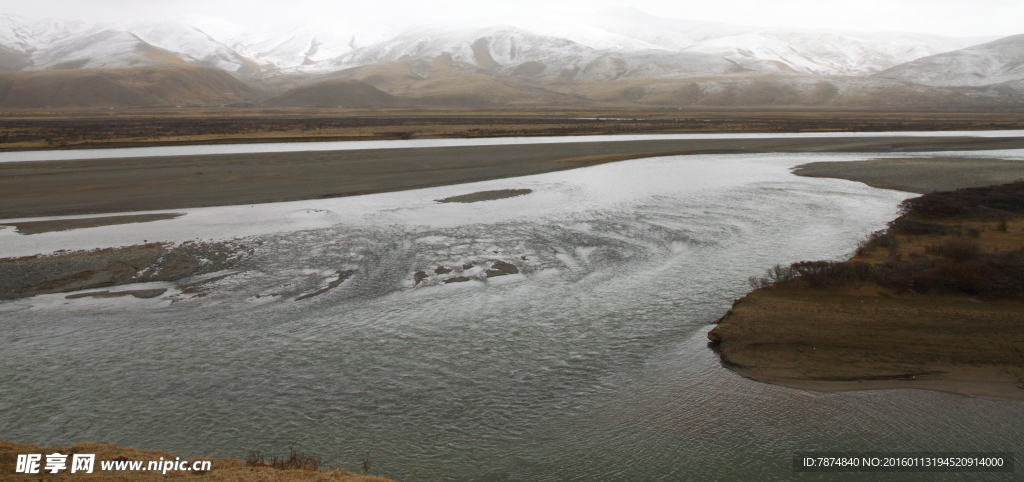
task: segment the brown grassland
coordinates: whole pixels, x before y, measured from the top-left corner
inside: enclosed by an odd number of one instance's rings
[[[154,146],[158,145],[436,138],[667,133],[795,132],[853,132],[1014,129],[1024,129],[1024,113],[1012,111],[949,112],[856,110],[836,111],[788,109],[691,109],[641,108],[619,109],[570,108],[420,109],[400,108],[378,109],[329,109],[219,107],[213,108],[86,110],[31,110],[0,113],[0,151],[32,149]]]

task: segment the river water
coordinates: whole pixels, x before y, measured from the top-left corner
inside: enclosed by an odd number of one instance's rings
[[[282,455],[290,445],[354,472],[369,452],[372,472],[401,480],[864,480],[863,474],[794,474],[790,458],[795,451],[1012,451],[1024,445],[1024,402],[915,390],[818,393],[756,383],[722,368],[707,345],[708,325],[749,289],[745,280],[775,263],[848,257],[860,239],[896,216],[896,205],[910,194],[870,188],[856,182],[794,177],[788,168],[808,161],[861,159],[857,155],[763,154],[668,157],[628,161],[541,175],[395,193],[269,205],[194,209],[175,220],[25,236],[0,231],[1,253],[125,244],[138,241],[235,238],[256,251],[241,267],[193,294],[173,288],[157,299],[73,299],[52,295],[0,303],[0,439],[45,445],[93,441],[168,451],[180,457],[244,457],[247,449]],[[439,204],[436,199],[491,189],[532,189],[526,196],[468,204]],[[498,260],[515,265],[520,273],[485,279],[480,272]],[[873,480],[943,480],[942,474],[872,474]],[[344,270],[356,270],[350,279],[318,296],[296,299],[324,288]],[[991,474],[971,479],[1012,480],[1014,474]],[[471,281],[444,283],[459,273]]]

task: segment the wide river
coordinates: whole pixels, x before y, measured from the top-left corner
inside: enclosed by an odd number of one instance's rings
[[[818,393],[751,382],[721,367],[705,336],[712,322],[749,289],[746,279],[777,263],[849,257],[857,242],[896,216],[898,203],[911,194],[872,188],[849,181],[795,177],[788,168],[808,161],[865,159],[858,155],[766,154],[650,158],[519,178],[367,196],[251,206],[191,209],[175,220],[27,236],[0,230],[0,256],[148,241],[231,238],[256,250],[235,274],[211,283],[202,296],[173,288],[157,299],[70,299],[54,294],[0,304],[0,439],[45,445],[92,441],[168,451],[179,457],[245,457],[247,449],[282,455],[290,444],[347,470],[358,471],[369,452],[372,472],[400,480],[624,480],[864,480],[864,474],[796,474],[790,464],[795,451],[1013,451],[1024,445],[1024,402],[917,390]],[[532,189],[530,195],[471,204],[435,203],[437,198],[495,189]],[[962,480],[955,474],[871,474],[872,480]],[[483,279],[478,271],[496,260],[515,264],[520,274]],[[357,270],[351,279],[320,295],[300,300],[348,269]],[[1024,150],[965,154],[1024,159]],[[1013,480],[1015,474],[984,474],[972,480]],[[442,283],[460,272],[472,281]],[[428,274],[416,285],[416,271]]]

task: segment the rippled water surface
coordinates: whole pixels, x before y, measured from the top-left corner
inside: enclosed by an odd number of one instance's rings
[[[257,251],[235,274],[214,282],[198,294],[173,289],[159,299],[67,299],[51,295],[0,304],[0,438],[49,445],[88,440],[165,450],[180,456],[243,457],[248,449],[279,455],[291,444],[349,470],[359,470],[368,451],[374,472],[401,480],[746,480],[838,479],[791,472],[790,457],[796,450],[1011,451],[1024,445],[1024,403],[913,390],[819,393],[759,384],[724,370],[706,344],[708,325],[749,289],[745,280],[770,265],[805,259],[837,259],[849,255],[857,241],[892,218],[905,194],[838,180],[798,178],[787,171],[793,164],[857,156],[743,155],[644,159],[529,177],[406,192],[245,208],[194,209],[178,220],[41,236],[38,243],[96,243],[96,237],[147,236],[152,240],[229,228]],[[471,204],[438,204],[435,199],[489,189],[533,189],[530,195]],[[514,264],[519,274],[487,278],[481,272],[496,261]],[[352,278],[319,296],[295,300],[326,286],[342,270],[356,270]],[[935,474],[880,474],[879,479],[936,480]],[[444,283],[459,274],[471,281]],[[981,480],[1009,480],[999,473]]]

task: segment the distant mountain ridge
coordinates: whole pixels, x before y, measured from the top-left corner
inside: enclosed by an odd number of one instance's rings
[[[960,50],[927,57],[900,65],[876,74],[876,76],[938,87],[961,87],[1006,86],[1008,90],[1024,91],[1024,35],[1016,35]]]
[[[645,106],[663,108],[727,107],[872,108],[960,108],[965,106],[1020,105],[1024,102],[1024,35],[1000,39],[958,38],[916,33],[762,28],[656,17],[630,7],[585,15],[551,15],[463,27],[431,25],[409,26],[357,24],[286,24],[247,29],[216,18],[195,16],[164,20],[93,24],[0,15],[0,108],[96,108],[104,106],[259,105],[304,108],[381,108],[415,106],[454,108],[489,106]]]
[[[765,72],[789,72],[818,75],[868,75],[920,58],[967,47],[987,39],[946,37],[927,34],[771,29],[662,18],[631,8],[606,10],[592,15],[550,15],[466,28],[423,26],[402,29],[385,25],[283,25],[246,29],[215,18],[195,16],[167,20],[94,24],[47,19],[38,20],[10,15],[0,15],[0,70],[44,70],[60,68],[123,68],[147,66],[198,64],[244,75],[269,76],[285,73],[320,74],[369,64],[449,54],[457,61],[487,69],[513,71],[522,64],[545,63],[546,75],[562,75],[562,70],[579,70],[585,78],[621,76],[621,67],[601,69],[596,60],[616,58],[634,66],[624,69],[637,73],[635,57],[664,58],[667,66],[650,70],[651,75],[682,73],[721,73],[729,62],[746,70]]]

